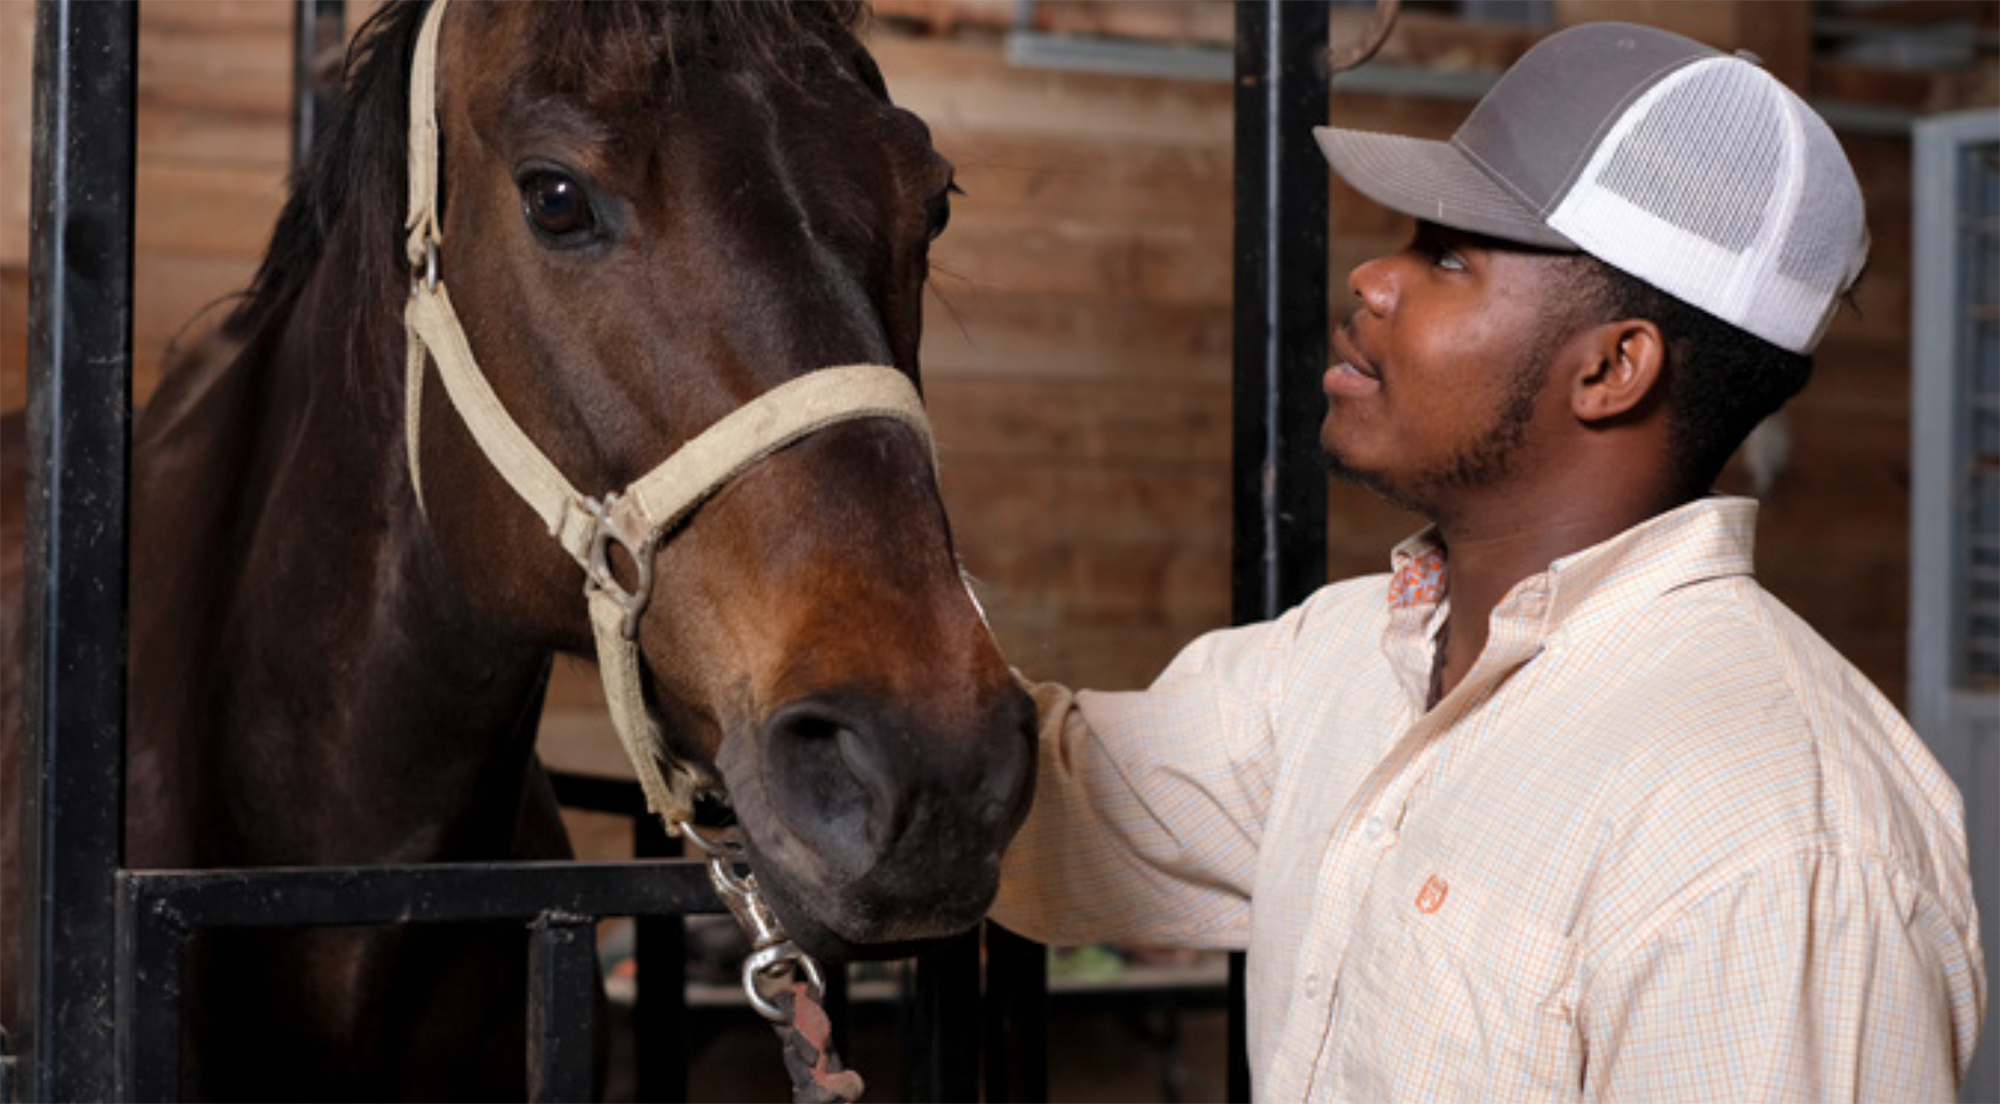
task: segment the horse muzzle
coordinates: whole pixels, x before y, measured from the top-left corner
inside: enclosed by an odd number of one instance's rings
[[[918,723],[882,699],[835,693],[797,699],[774,711],[755,732],[727,741],[716,760],[745,830],[745,848],[775,911],[800,947],[828,960],[897,957],[916,945],[962,932],[982,919],[997,889],[1000,861],[1032,799],[1035,762],[1034,704],[1016,686],[1008,685],[985,696],[978,722],[950,729]]]

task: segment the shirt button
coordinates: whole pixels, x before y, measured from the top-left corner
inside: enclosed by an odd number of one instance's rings
[[[1371,816],[1364,821],[1361,831],[1364,841],[1373,842],[1381,836],[1384,830],[1384,825],[1380,816]]]
[[[1304,991],[1308,999],[1317,999],[1320,993],[1320,974],[1316,971],[1309,971],[1304,978]]]

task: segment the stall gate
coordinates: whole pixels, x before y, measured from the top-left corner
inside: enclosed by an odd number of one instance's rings
[[[488,863],[338,868],[172,871],[126,870],[122,854],[127,524],[131,379],[134,156],[138,3],[37,0],[29,352],[27,670],[23,678],[26,725],[21,836],[22,913],[0,921],[21,925],[23,1000],[0,1033],[0,1101],[170,1100],[180,1092],[180,982],[183,951],[197,931],[226,927],[516,921],[530,931],[531,993],[525,1056],[533,1100],[586,1100],[592,1092],[592,1005],[598,985],[594,927],[601,917],[636,916],[643,977],[634,1018],[640,1039],[684,1038],[681,918],[722,911],[700,861],[674,858],[633,787],[573,777],[556,780],[563,803],[632,816],[636,862]],[[1309,130],[1326,119],[1325,6],[1240,0],[1236,31],[1235,524],[1232,609],[1238,621],[1272,617],[1325,579],[1325,482],[1314,461],[1320,405],[1316,380],[1326,355],[1327,177]],[[902,1095],[921,1100],[1047,1100],[1044,949],[989,925],[919,960],[904,1019]],[[321,34],[341,24],[340,0],[299,0],[298,142],[323,112],[308,79]],[[643,1099],[685,1098],[685,1056],[674,1046],[639,1047],[638,1091]],[[1233,964],[1229,1097],[1245,1100],[1240,957]],[[836,972],[827,1004],[837,1026],[845,1021],[845,988]]]

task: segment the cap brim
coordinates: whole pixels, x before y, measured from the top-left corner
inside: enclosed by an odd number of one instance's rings
[[[1537,247],[1574,251],[1578,247],[1563,235],[1549,228],[1533,210],[1495,183],[1457,148],[1446,142],[1329,127],[1315,127],[1313,133],[1330,166],[1362,194],[1388,208],[1443,226]]]

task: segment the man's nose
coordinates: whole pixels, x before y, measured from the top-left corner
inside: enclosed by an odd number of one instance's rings
[[[1390,258],[1378,257],[1357,266],[1351,270],[1348,279],[1348,286],[1363,308],[1375,315],[1386,317],[1394,303],[1394,278]]]

